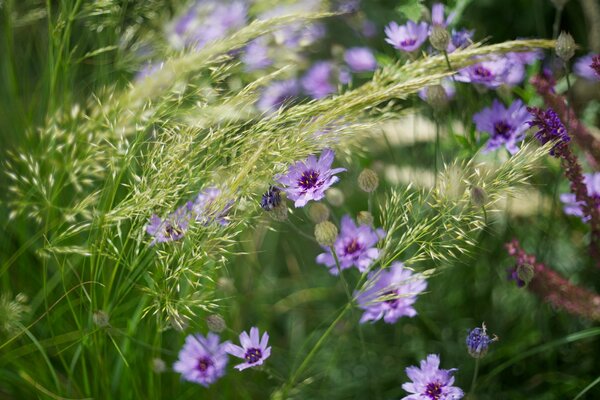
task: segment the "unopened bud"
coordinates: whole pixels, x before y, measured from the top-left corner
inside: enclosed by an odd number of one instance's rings
[[[326,191],[326,198],[329,203],[334,207],[338,207],[343,205],[345,200],[343,192],[339,189],[335,188],[331,188]]]
[[[316,224],[328,220],[330,214],[329,210],[327,206],[321,203],[313,203],[310,207],[308,212],[311,220]]]
[[[15,298],[16,301],[22,304],[26,304],[29,300],[28,296],[26,294],[22,293],[18,293]]]
[[[488,350],[490,344],[498,340],[498,337],[494,334],[491,338],[487,333],[487,329],[484,323],[481,328],[477,327],[471,330],[468,334],[466,339],[466,343],[468,351],[471,356],[475,358],[482,358],[487,354]]]
[[[487,196],[485,192],[482,188],[477,186],[473,186],[471,189],[471,200],[474,205],[479,207],[484,206],[487,202]]]
[[[101,310],[97,310],[99,311],[94,312],[92,316],[92,321],[93,319],[94,324],[101,328],[104,328],[109,326],[109,315],[105,312]]]
[[[434,85],[428,86],[425,90],[427,102],[432,108],[437,109],[444,109],[447,105],[449,100],[446,91],[443,86],[438,84],[439,85]]]
[[[573,56],[576,49],[576,45],[574,41],[572,36],[568,33],[563,31],[560,34],[557,39],[555,47],[556,54],[565,62],[569,61]]]
[[[333,245],[337,239],[338,231],[337,227],[332,223],[328,221],[323,221],[315,226],[315,237],[318,243],[323,246],[329,247]]]
[[[357,222],[359,225],[363,225],[372,226],[374,221],[373,217],[371,213],[367,211],[360,211],[357,215]]]
[[[226,328],[226,324],[224,319],[219,315],[215,314],[211,315],[210,315],[206,318],[206,322],[209,330],[216,333],[220,333]]]
[[[154,358],[152,361],[152,369],[155,373],[159,374],[165,372],[166,370],[166,365],[165,361],[159,358]]]
[[[518,266],[517,267],[517,275],[518,279],[525,283],[523,284],[526,286],[530,283],[533,278],[535,273],[534,268],[531,264],[522,264]]]
[[[431,44],[436,50],[441,51],[445,51],[448,47],[450,40],[450,36],[447,30],[443,26],[439,25],[432,25],[431,32],[429,36],[429,40]]]
[[[360,189],[368,193],[375,191],[379,185],[379,179],[377,175],[373,170],[369,169],[364,169],[358,177],[358,185]]]

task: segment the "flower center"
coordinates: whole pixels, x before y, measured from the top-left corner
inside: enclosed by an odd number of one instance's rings
[[[357,239],[353,239],[345,246],[344,250],[346,254],[352,254],[356,252],[361,249],[361,246]]]
[[[438,400],[441,398],[442,392],[442,385],[438,382],[427,383],[426,389],[424,394],[433,400]]]
[[[197,368],[202,374],[205,374],[208,369],[209,368],[214,365],[213,361],[208,357],[203,357],[198,360]]]
[[[404,47],[408,46],[412,46],[416,43],[416,39],[414,38],[409,38],[400,42],[400,45]]]
[[[504,121],[499,121],[494,124],[494,130],[495,134],[504,138],[508,138],[510,135],[510,131],[512,130],[512,126],[508,124]]]
[[[397,308],[398,304],[399,304],[398,291],[394,290],[392,290],[387,292],[382,296],[389,299],[383,301],[387,304],[393,309]]]
[[[480,65],[479,65],[475,67],[474,72],[475,75],[483,79],[490,79],[492,76],[491,71],[486,68]]]
[[[305,170],[302,174],[299,180],[298,179],[298,184],[302,189],[307,190],[311,189],[318,185],[319,181],[319,172],[312,170]]]
[[[171,225],[172,224],[167,224],[165,228],[165,236],[168,238],[172,238],[178,236],[180,236],[183,232],[179,227]]]
[[[261,359],[262,357],[262,353],[261,349],[257,348],[249,348],[246,352],[244,357],[249,364],[251,364],[255,363]]]

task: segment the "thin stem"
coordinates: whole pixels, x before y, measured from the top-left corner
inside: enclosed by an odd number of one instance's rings
[[[475,361],[475,367],[473,376],[470,390],[469,391],[469,399],[473,395],[475,390],[477,378],[478,377],[479,365],[479,358],[476,358]]]
[[[372,213],[372,206],[373,192],[369,192],[368,197],[368,211],[371,215]]]
[[[556,8],[555,19],[553,25],[553,39],[556,39],[558,36],[560,24],[560,22],[562,15],[563,7],[558,7]]]
[[[434,117],[436,124],[436,138],[435,142],[434,159],[434,171],[435,169],[434,178],[434,188],[437,188],[438,176],[438,154],[439,150],[440,134],[440,128],[439,119],[437,113],[434,112]]]
[[[339,275],[343,284],[348,298],[349,304],[352,304],[352,297],[350,291],[349,286],[342,273],[342,271],[338,257],[336,252],[334,246],[331,246],[330,249],[334,259],[338,272]]]

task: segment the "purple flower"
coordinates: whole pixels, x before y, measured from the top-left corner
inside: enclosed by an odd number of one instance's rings
[[[600,78],[600,54],[596,54],[598,55],[593,56],[591,64],[592,69],[595,71],[597,77]]]
[[[310,45],[325,35],[325,28],[323,24],[319,23],[304,24],[302,23],[294,23],[285,26],[275,31],[273,35],[276,43],[284,46],[289,49],[293,49]],[[320,0],[304,0],[292,4],[280,5],[270,9],[258,16],[258,19],[265,20],[271,18],[280,16],[315,12],[319,10],[321,5]]]
[[[600,81],[600,73],[596,72],[592,65],[593,64],[594,54],[589,54],[578,59],[574,64],[573,69],[575,74],[580,77],[588,80],[595,81]]]
[[[564,193],[560,195],[560,201],[564,204],[563,209],[565,214],[580,217],[584,223],[585,222],[589,221],[590,217],[585,215],[583,211],[584,201],[576,201],[576,195],[572,193]],[[589,174],[583,174],[588,196],[596,202],[596,206],[600,209],[600,173],[595,173]]]
[[[395,48],[402,51],[411,52],[416,50],[427,40],[429,27],[427,23],[424,22],[416,23],[412,21],[408,21],[405,25],[400,26],[395,22],[393,21],[385,27],[385,31],[386,37],[385,41],[390,44]]]
[[[235,368],[241,371],[247,368],[258,366],[263,364],[264,360],[270,356],[271,352],[271,347],[267,347],[269,336],[267,332],[263,333],[262,337],[259,341],[259,331],[257,327],[251,327],[249,336],[246,332],[242,332],[239,337],[242,346],[240,346],[229,344],[225,347],[226,352],[236,357],[246,360],[244,363],[236,365]]]
[[[227,225],[228,223],[226,218],[233,205],[233,201],[229,201],[219,209],[215,209],[215,201],[217,201],[221,195],[221,190],[214,187],[209,187],[200,192],[193,202],[188,203],[188,207],[193,215],[195,220],[200,223],[205,225],[215,221],[222,225]]]
[[[362,272],[366,271],[379,256],[380,252],[375,246],[385,236],[385,232],[381,229],[373,230],[369,225],[363,225],[357,226],[348,214],[342,217],[340,233],[333,246],[339,261],[342,270],[355,266]],[[316,261],[321,264],[325,265],[329,268],[332,275],[336,275],[339,273],[332,253],[330,248],[324,247],[326,252],[317,256]]]
[[[164,62],[157,62],[155,63],[148,63],[143,66],[141,70],[137,72],[134,79],[137,81],[140,81],[152,75],[156,72],[162,69],[164,65]]]
[[[543,145],[554,140],[556,142],[555,146],[549,151],[551,155],[556,156],[561,150],[570,140],[569,136],[564,125],[554,110],[550,108],[544,111],[536,107],[527,107],[527,109],[533,118],[529,123],[531,127],[535,126],[539,129],[534,135],[539,142]]]
[[[364,36],[368,38],[371,38],[377,35],[377,28],[376,24],[372,21],[368,20],[364,20],[361,27],[361,31]]]
[[[487,354],[488,348],[490,344],[497,340],[497,338],[495,335],[491,338],[487,335],[485,323],[484,325],[483,323],[481,328],[477,327],[471,330],[468,334],[466,338],[466,343],[468,351],[471,356],[475,358],[482,358]]]
[[[485,152],[495,150],[504,145],[511,154],[515,154],[518,150],[517,144],[525,139],[525,132],[528,128],[529,114],[520,99],[515,101],[506,109],[498,100],[494,100],[492,106],[484,109],[473,116],[473,119],[479,132],[488,132],[491,136],[486,145]]]
[[[474,83],[480,84],[489,88],[496,88],[505,83],[508,72],[511,65],[507,57],[497,56],[491,59],[477,63],[462,69],[459,72],[455,77],[456,80],[461,82]]]
[[[455,95],[456,93],[456,89],[453,80],[450,78],[445,78],[441,80],[440,84],[446,93],[446,95],[448,99],[452,99]],[[419,89],[418,96],[424,101],[428,101],[427,94],[427,87],[425,87],[420,90]]]
[[[267,211],[271,211],[277,207],[281,204],[281,191],[278,187],[274,186],[270,186],[269,188],[262,196],[260,204],[261,208]]]
[[[331,169],[334,158],[334,152],[330,149],[325,149],[317,161],[314,155],[309,156],[305,161],[300,161],[290,166],[286,175],[280,175],[276,176],[276,180],[281,184],[286,186],[285,191],[289,199],[295,201],[295,207],[302,207],[312,200],[318,201],[325,196],[324,191],[340,179],[334,175],[347,170],[344,168],[337,168]]]
[[[435,25],[441,26],[445,28],[451,23],[455,16],[454,12],[449,14],[449,15],[446,19],[444,18],[445,10],[445,6],[440,3],[435,3],[432,7],[431,16],[432,24]]]
[[[321,61],[315,63],[307,72],[302,79],[301,82],[304,89],[309,95],[315,99],[323,98],[336,91],[336,86],[331,81],[333,73],[333,64],[328,61]]]
[[[403,400],[451,400],[463,398],[464,394],[460,388],[453,386],[454,378],[452,374],[458,370],[454,368],[449,370],[439,369],[440,360],[439,355],[433,354],[429,354],[426,359],[420,362],[420,368],[413,366],[406,368],[406,373],[412,382],[406,383],[402,385],[403,390],[413,394],[403,397]]]
[[[465,29],[457,30],[459,31],[453,29],[451,33],[451,39],[446,52],[450,53],[460,48],[460,49],[468,47],[472,43],[472,39],[474,35],[474,30],[469,30]]]
[[[265,112],[273,111],[299,95],[299,87],[298,82],[294,79],[274,82],[265,88],[260,98],[257,103],[257,107],[260,111]]]
[[[155,214],[150,217],[149,223],[146,227],[146,232],[154,238],[150,245],[152,246],[158,243],[180,240],[184,235],[188,228],[191,217],[188,205],[185,205],[180,207],[174,212],[170,214],[164,219],[162,219]]]
[[[377,66],[377,62],[372,52],[369,48],[365,47],[354,47],[347,50],[344,55],[344,59],[345,61],[353,72],[366,72],[375,70]]]
[[[359,307],[365,310],[360,320],[361,324],[368,321],[376,321],[383,318],[386,323],[394,323],[403,316],[414,317],[417,313],[413,306],[416,301],[418,295],[426,289],[427,285],[426,281],[417,275],[413,274],[411,270],[405,268],[402,262],[394,262],[388,270],[383,270],[369,273],[368,279],[365,286],[366,290],[360,292],[356,298],[358,303]]]
[[[533,63],[543,57],[543,53],[540,51],[531,51],[527,52],[511,52],[506,54],[507,64],[507,72],[505,78],[504,83],[510,86],[515,86],[521,83],[525,77],[525,66]]]
[[[208,333],[207,338],[199,334],[187,336],[183,347],[180,351],[178,361],[174,364],[173,369],[182,375],[183,379],[194,382],[206,387],[213,383],[224,375],[226,366],[228,362],[228,357],[225,349],[229,342],[219,343],[219,336],[213,333]]]
[[[243,54],[241,57],[242,62],[245,64],[245,70],[248,72],[264,69],[272,64],[272,60],[268,57],[269,48],[264,37],[261,37],[252,41],[247,45]]]

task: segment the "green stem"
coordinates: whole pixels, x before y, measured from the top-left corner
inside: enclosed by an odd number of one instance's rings
[[[330,249],[334,259],[338,272],[339,275],[343,284],[348,298],[349,304],[352,304],[352,297],[350,291],[349,286],[342,273],[342,271],[338,257],[336,252],[334,246],[331,246]]]
[[[475,367],[473,376],[470,390],[469,391],[469,399],[473,395],[475,390],[477,378],[478,377],[479,365],[479,358],[476,358],[475,361]]]

